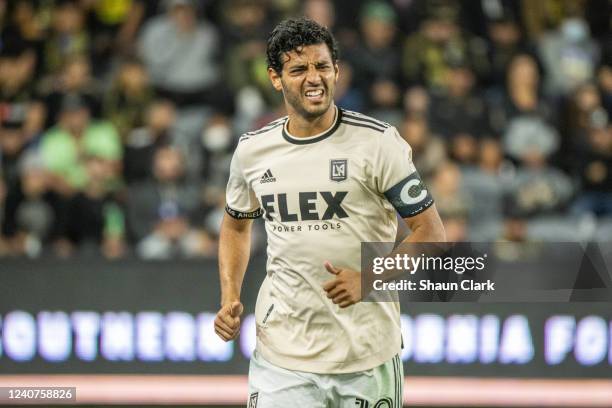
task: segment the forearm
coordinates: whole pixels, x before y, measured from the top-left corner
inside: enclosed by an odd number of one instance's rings
[[[431,254],[437,253],[441,253],[446,246],[442,245],[427,245],[430,243],[442,243],[446,242],[446,236],[443,224],[434,206],[427,212],[427,216],[420,216],[416,222],[406,220],[412,232],[392,251],[385,257],[390,258],[394,258],[398,255],[402,256],[416,257],[420,256],[423,252],[427,252]],[[389,281],[394,280],[404,275],[406,271],[400,269],[398,270],[387,270],[384,274],[376,276],[376,279],[381,279],[385,281]],[[424,243],[424,246],[414,244]]]
[[[401,243],[413,243],[446,242],[446,236],[443,224],[436,211],[435,217],[432,217],[417,225],[413,226],[411,232]]]
[[[225,305],[232,302],[240,299],[240,295],[242,283],[249,259],[250,249],[251,221],[239,221],[232,219],[226,214],[223,220],[220,236],[219,249],[219,264],[221,291],[221,305]]]

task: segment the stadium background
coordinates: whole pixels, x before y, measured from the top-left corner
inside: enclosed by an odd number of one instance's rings
[[[366,113],[395,125],[412,146],[415,163],[431,190],[451,241],[610,241],[612,237],[612,71],[611,2],[604,0],[481,1],[397,0],[393,1],[257,0],[198,1],[88,0],[0,0],[0,337],[0,386],[17,379],[9,375],[108,374],[178,375],[177,395],[188,393],[187,374],[245,374],[249,340],[233,346],[231,357],[213,338],[202,313],[214,313],[218,300],[215,255],[229,161],[239,135],[284,115],[281,97],[268,84],[264,52],[267,33],[283,17],[305,14],[333,29],[341,47],[341,75],[336,94],[338,106]],[[600,389],[611,389],[612,337],[610,308],[605,304],[478,307],[437,305],[404,306],[408,324],[428,315],[443,316],[443,326],[432,333],[447,339],[445,356],[418,361],[417,354],[406,356],[407,402],[424,405],[445,405],[443,388],[461,405],[519,405],[523,394],[531,396],[526,405],[594,404]],[[192,360],[176,361],[168,350],[143,358],[135,344],[132,357],[108,358],[101,333],[93,354],[80,358],[74,312],[94,311],[100,318],[125,312],[137,328],[138,313],[148,312],[149,330],[166,330],[171,311],[196,322],[189,330],[205,330]],[[503,327],[511,316],[524,316],[535,348],[531,357],[505,364],[497,354],[493,365],[480,345],[476,361],[448,360],[450,315],[477,316],[479,325],[492,313]],[[571,344],[562,361],[546,359],[546,324],[559,315],[576,317]],[[256,288],[263,276],[265,234],[259,222],[253,236],[253,267],[245,290],[247,313],[253,308]],[[244,396],[243,381],[227,388],[208,377],[195,377],[195,385],[232,404]],[[606,350],[599,360],[582,360],[579,343],[588,350]],[[529,383],[529,378],[563,378],[571,382]],[[152,389],[139,393],[142,403],[154,403],[146,397],[155,394]],[[67,329],[70,343],[58,341]],[[99,394],[87,403],[105,403]],[[486,383],[488,379],[523,381]],[[510,335],[510,346],[521,342]],[[113,389],[95,386],[109,395]],[[608,398],[599,406],[612,406]]]

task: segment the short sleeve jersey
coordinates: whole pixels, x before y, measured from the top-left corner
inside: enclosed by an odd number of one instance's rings
[[[397,229],[397,211],[403,218],[419,214],[433,204],[433,200],[421,181],[412,162],[411,149],[394,128],[386,123],[355,112],[337,109],[333,125],[326,132],[307,138],[295,138],[288,133],[286,116],[242,137],[233,156],[226,196],[228,214],[236,218],[264,217],[268,240],[267,253],[267,273],[259,293],[256,307],[257,349],[265,359],[279,366],[294,370],[321,373],[343,373],[367,370],[384,363],[401,350],[399,304],[394,302],[361,302],[343,309],[329,300],[321,285],[334,277],[323,267],[325,262],[359,271],[361,242],[394,241]]]

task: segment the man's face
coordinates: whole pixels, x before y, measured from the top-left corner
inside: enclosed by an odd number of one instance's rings
[[[70,109],[62,112],[60,117],[60,121],[63,127],[70,132],[74,134],[79,134],[83,132],[88,125],[90,118],[90,114],[88,108],[84,107],[74,109]]]
[[[173,21],[181,32],[190,32],[195,28],[197,21],[195,10],[192,6],[188,5],[179,5],[173,7],[170,12]]]
[[[314,45],[304,46],[296,51],[290,51],[283,56],[284,62],[281,74],[270,68],[268,72],[273,85],[276,90],[283,92],[289,113],[295,113],[307,119],[314,119],[324,114],[330,107],[333,100],[336,82],[338,78],[338,67],[332,60],[331,54],[326,44],[322,43]]]

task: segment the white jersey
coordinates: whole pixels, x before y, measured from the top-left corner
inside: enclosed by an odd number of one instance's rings
[[[270,123],[261,129],[242,136],[233,157],[227,191],[227,213],[236,218],[252,218],[264,216],[268,240],[267,274],[259,293],[256,307],[257,351],[269,362],[288,369],[319,373],[344,373],[368,370],[393,358],[401,349],[399,304],[395,302],[361,302],[344,309],[332,303],[322,288],[323,283],[335,277],[324,268],[324,262],[329,261],[335,266],[361,270],[360,242],[394,241],[397,228],[396,210],[404,217],[414,216],[429,207],[433,201],[418,178],[411,156],[411,149],[392,126],[358,113],[338,109],[332,128],[318,135],[306,138],[294,138],[287,132],[287,117]]]

